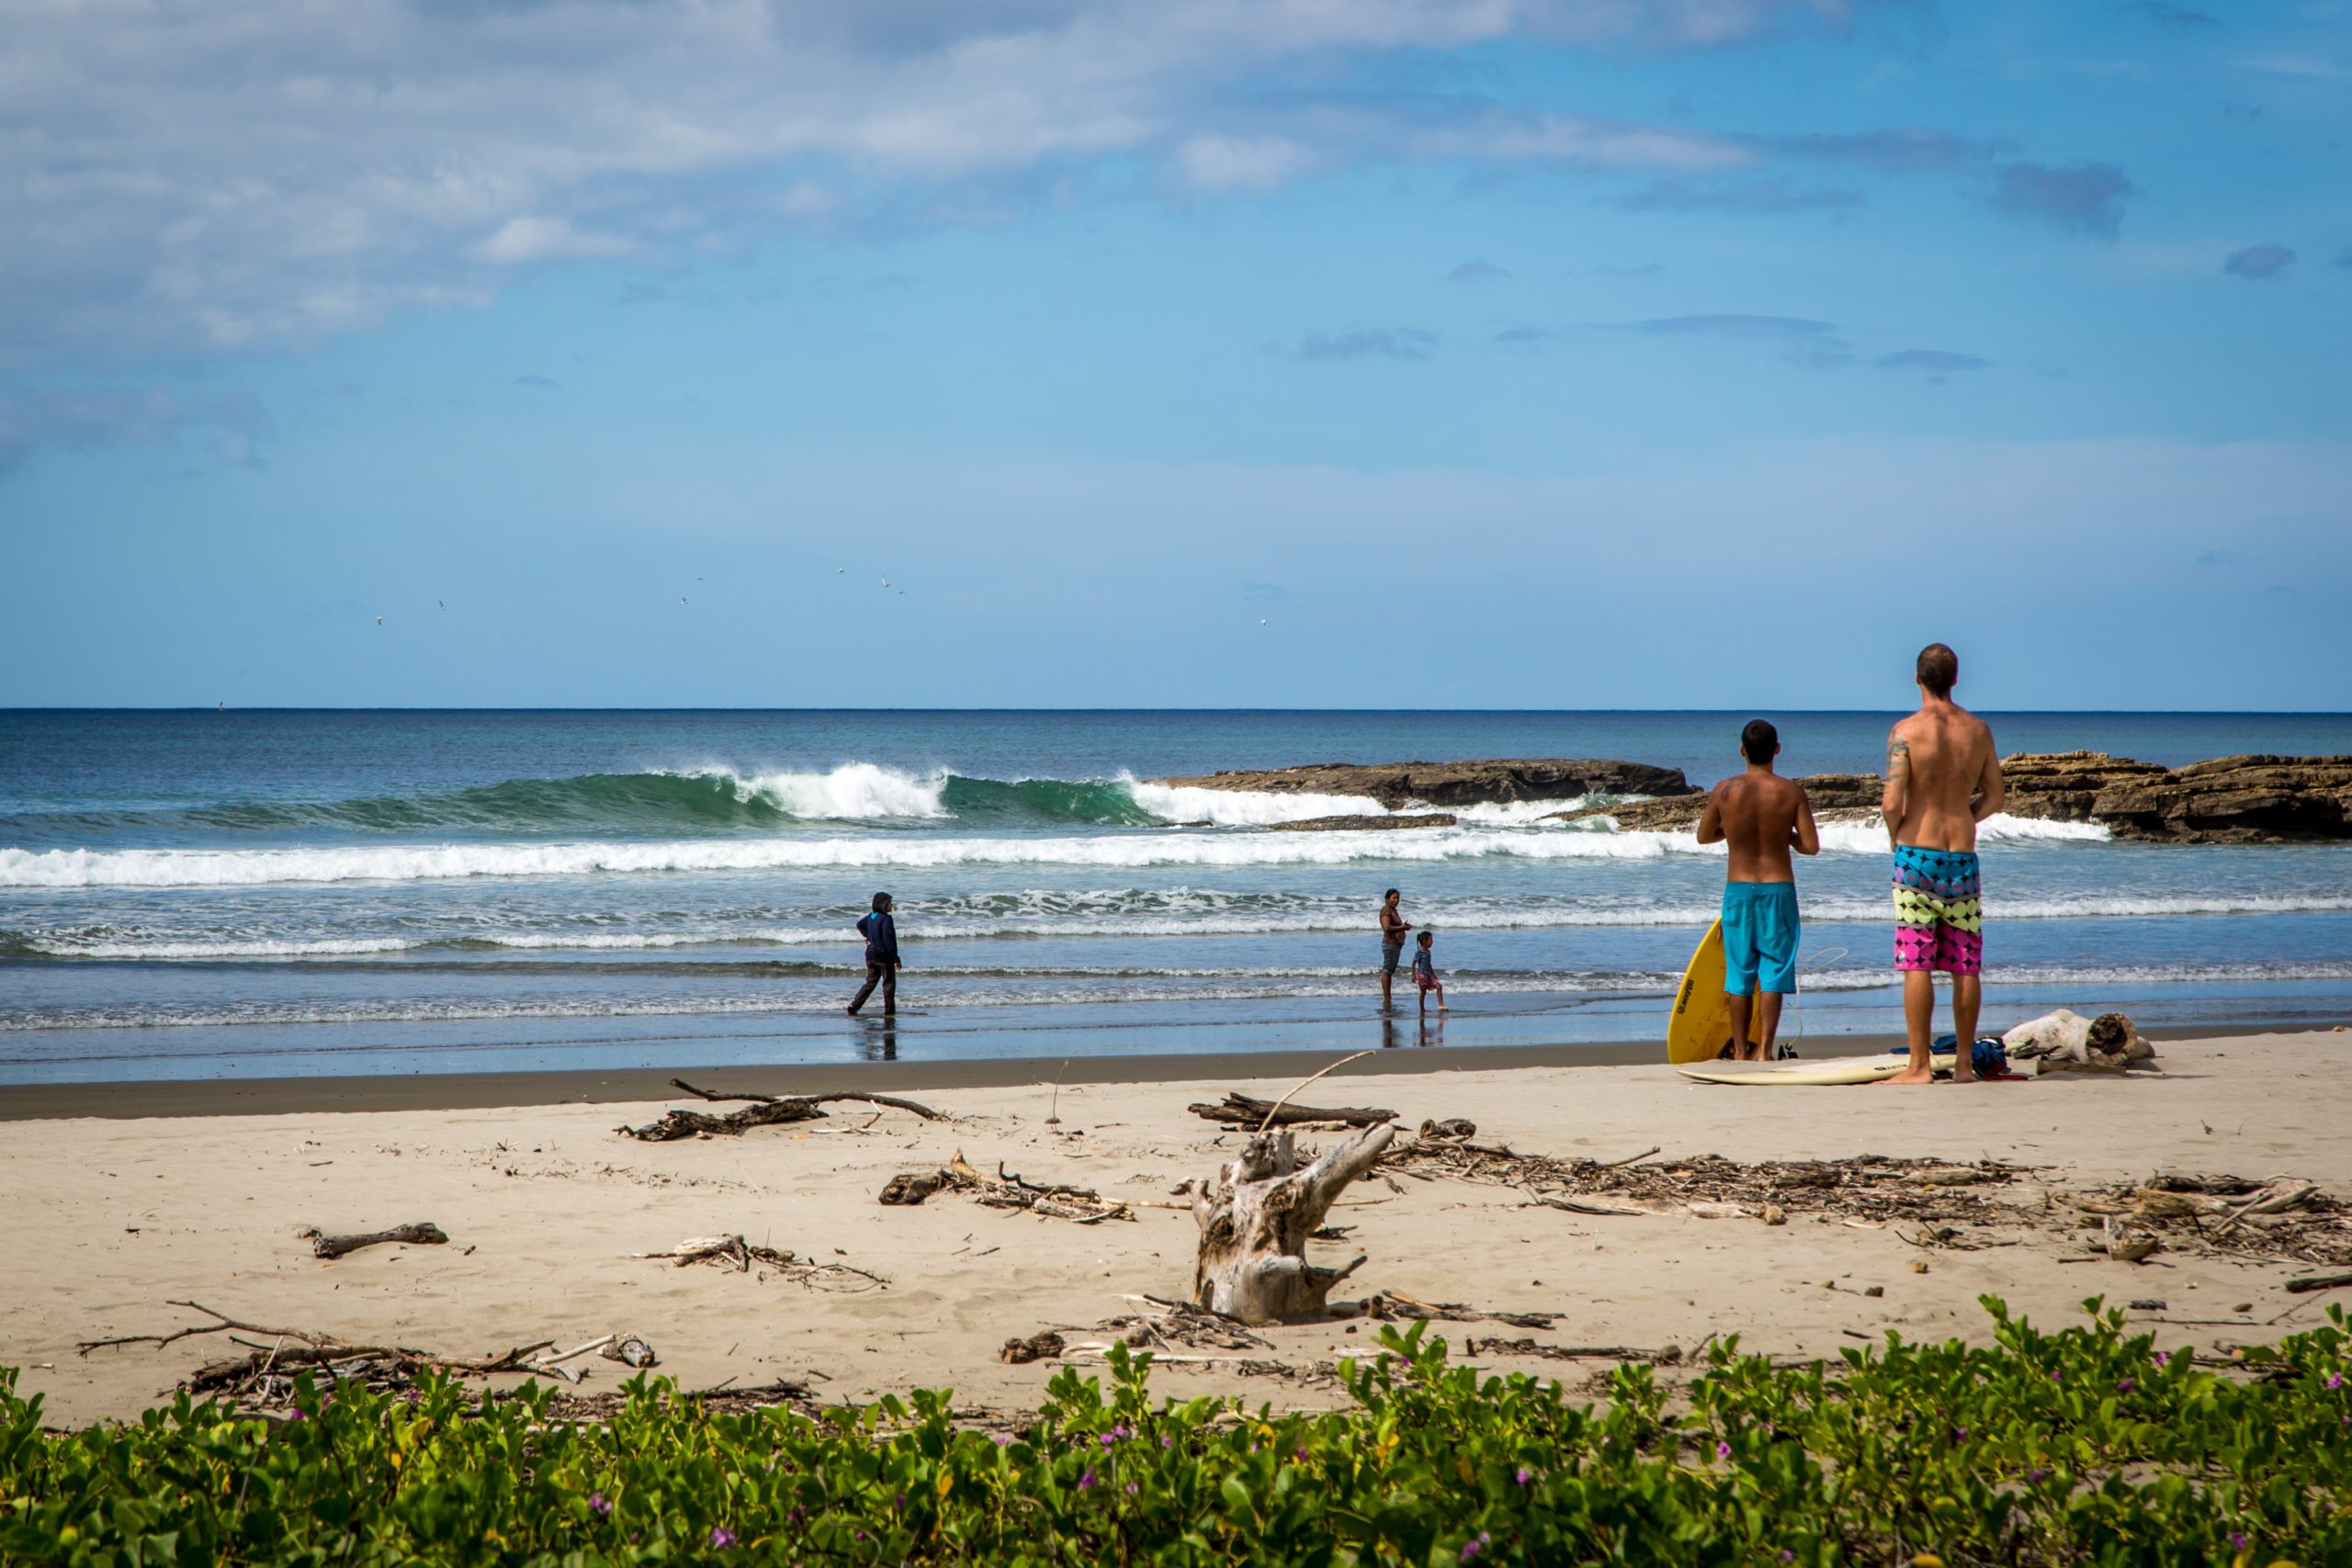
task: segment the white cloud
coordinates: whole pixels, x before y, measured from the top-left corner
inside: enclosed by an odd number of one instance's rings
[[[1518,36],[1621,49],[1705,48],[1795,25],[1842,25],[1848,0],[973,0],[950,6],[925,0],[548,0],[493,5],[448,0],[215,0],[196,6],[85,0],[10,6],[1,55],[0,354],[23,367],[284,342],[367,324],[397,309],[481,304],[516,265],[632,254],[656,262],[753,241],[781,225],[847,222],[864,210],[999,217],[1094,160],[1136,157],[1196,190],[1263,192],[1341,155],[1555,161],[1594,167],[1714,168],[1737,157],[1717,138],[1571,116],[1476,116],[1452,126],[1373,101],[1346,118],[1270,123],[1246,89],[1311,62],[1319,70],[1377,51],[1453,48]]]
[[[524,216],[512,219],[470,250],[470,254],[492,265],[506,265],[621,254],[632,248],[628,240],[581,232],[564,219],[537,216]]]

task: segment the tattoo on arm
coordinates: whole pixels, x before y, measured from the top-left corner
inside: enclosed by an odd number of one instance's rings
[[[1907,776],[1908,758],[1910,748],[1907,739],[1897,736],[1890,738],[1888,748],[1888,777],[1892,781]]]

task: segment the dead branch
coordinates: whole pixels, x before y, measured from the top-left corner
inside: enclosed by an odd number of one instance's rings
[[[940,1190],[969,1192],[984,1206],[1028,1211],[1043,1216],[1091,1224],[1115,1219],[1135,1220],[1133,1210],[1123,1201],[1102,1198],[1092,1190],[1061,1184],[1040,1185],[1004,1170],[1001,1160],[997,1176],[991,1179],[970,1165],[959,1149],[947,1167],[930,1171],[906,1171],[893,1176],[881,1190],[878,1201],[887,1205],[916,1205]]]
[[[1272,1125],[1287,1126],[1317,1123],[1338,1123],[1358,1128],[1396,1120],[1395,1111],[1369,1108],[1319,1108],[1298,1105],[1284,1105],[1228,1090],[1222,1101],[1214,1104],[1195,1103],[1187,1108],[1193,1114],[1214,1122],[1238,1123],[1245,1127]]]
[[[415,1245],[446,1245],[449,1238],[438,1226],[430,1223],[415,1223],[374,1232],[330,1235],[312,1226],[298,1234],[311,1242],[314,1256],[323,1259],[334,1259],[368,1247],[394,1243]]]
[[[2324,1274],[2299,1277],[2286,1280],[2285,1289],[2290,1292],[2305,1292],[2352,1285],[2352,1270]]]
[[[790,1100],[799,1100],[814,1104],[849,1100],[858,1100],[909,1111],[925,1120],[939,1121],[949,1120],[946,1116],[917,1102],[893,1096],[850,1091],[843,1091],[806,1097],[782,1097],[750,1091],[717,1091],[701,1089],[676,1078],[668,1079],[671,1086],[707,1100],[717,1101],[742,1100],[762,1103],[781,1103]]]
[[[1543,1344],[1530,1338],[1506,1340],[1497,1337],[1473,1338],[1468,1341],[1467,1351],[1475,1355],[1504,1355],[1564,1360],[1607,1359],[1628,1361],[1650,1361],[1671,1365],[1680,1362],[1683,1354],[1678,1347],[1668,1346],[1656,1350],[1620,1346],[1557,1346]]]
[[[190,1392],[257,1394],[267,1404],[291,1393],[290,1368],[321,1368],[338,1380],[406,1385],[425,1371],[478,1376],[497,1373],[546,1373],[576,1382],[583,1374],[564,1364],[592,1349],[603,1348],[607,1356],[639,1366],[653,1364],[652,1348],[638,1337],[608,1335],[570,1351],[548,1356],[553,1342],[539,1340],[489,1357],[456,1357],[399,1346],[356,1342],[318,1331],[262,1325],[240,1320],[190,1300],[174,1300],[166,1303],[204,1314],[214,1322],[187,1325],[165,1334],[117,1337],[78,1343],[77,1354],[141,1344],[162,1348],[187,1338],[213,1335],[253,1335],[275,1340],[275,1344],[250,1348],[247,1355],[205,1364],[185,1381]]]
[[[751,1100],[743,1109],[720,1115],[683,1109],[669,1110],[659,1121],[639,1126],[621,1126],[616,1131],[641,1141],[660,1142],[698,1137],[736,1136],[752,1129],[825,1117],[821,1104],[847,1100],[881,1104],[910,1111],[928,1120],[945,1120],[941,1114],[913,1101],[895,1097],[848,1092],[806,1097],[780,1097],[744,1093],[725,1093],[702,1089],[673,1078],[673,1085],[708,1100]]]
[[[1374,1318],[1463,1322],[1496,1321],[1512,1326],[1544,1329],[1551,1329],[1562,1314],[1554,1313],[1511,1313],[1473,1308],[1460,1303],[1432,1303],[1418,1300],[1391,1290],[1367,1298],[1364,1303],[1365,1314]]]
[[[888,1281],[880,1276],[847,1264],[827,1263],[799,1257],[789,1251],[747,1242],[741,1234],[688,1238],[667,1251],[634,1254],[634,1258],[669,1261],[677,1268],[706,1262],[730,1267],[739,1273],[749,1272],[755,1263],[807,1288],[853,1292],[888,1287]]]

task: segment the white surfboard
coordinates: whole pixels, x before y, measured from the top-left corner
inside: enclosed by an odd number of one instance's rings
[[[1905,1068],[1906,1058],[1901,1055],[1873,1055],[1771,1063],[1722,1063],[1677,1066],[1679,1074],[1695,1082],[1758,1087],[1841,1085],[1874,1083],[1897,1075]],[[1949,1056],[1937,1066],[1939,1074],[1949,1070]]]

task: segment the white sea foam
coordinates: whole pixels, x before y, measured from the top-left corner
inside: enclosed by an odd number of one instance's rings
[[[741,774],[721,768],[689,770],[685,775],[724,781],[731,784],[739,800],[763,799],[780,811],[804,820],[873,820],[940,818],[949,816],[942,798],[949,776],[944,771],[921,777],[863,761],[847,763],[824,773],[783,771]]]
[[[1166,821],[1182,823],[1208,822],[1220,827],[1257,827],[1336,816],[1388,816],[1387,808],[1369,796],[1240,791],[1170,785],[1123,779],[1139,807]]]

